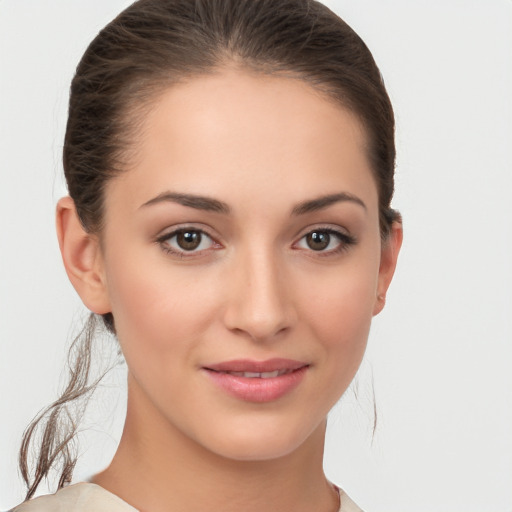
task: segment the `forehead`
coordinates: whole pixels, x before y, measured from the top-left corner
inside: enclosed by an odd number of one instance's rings
[[[301,80],[290,78],[265,75],[228,69],[210,75],[198,77],[168,88],[156,98],[144,119],[138,136],[134,142],[136,156],[129,170],[113,181],[112,190],[116,189],[119,181],[132,200],[141,204],[166,190],[215,196],[227,202],[252,199],[257,195],[262,202],[298,202],[307,197],[331,193],[338,189],[365,196],[367,202],[376,202],[377,192],[366,153],[366,136],[361,124],[356,116]]]

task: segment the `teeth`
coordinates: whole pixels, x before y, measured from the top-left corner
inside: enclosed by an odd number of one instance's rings
[[[248,378],[261,378],[262,374],[255,372],[242,372],[242,376]]]
[[[284,374],[290,372],[290,370],[277,370],[269,372],[227,372],[228,373],[235,376],[247,378],[274,378]]]
[[[269,372],[265,372],[260,374],[261,378],[268,378],[277,377],[279,374],[279,370],[275,370],[277,371]]]

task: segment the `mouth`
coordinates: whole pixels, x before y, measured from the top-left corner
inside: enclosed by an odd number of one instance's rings
[[[293,391],[302,381],[310,365],[308,363],[287,359],[272,359],[265,361],[241,360],[233,360],[207,366],[202,368],[214,384],[233,397],[241,400],[260,403],[274,401]]]
[[[265,379],[278,377],[294,371],[296,370],[292,370],[285,369],[283,370],[277,370],[269,372],[245,372],[233,371],[217,372],[219,373],[223,373],[239,377],[250,378],[256,378]],[[210,371],[215,371],[214,369]]]
[[[265,378],[274,377],[291,372],[303,367],[308,366],[308,363],[290,359],[279,358],[276,358],[263,361],[244,359],[234,360],[208,365],[205,369],[222,373],[241,374],[249,378],[256,378],[254,377]]]

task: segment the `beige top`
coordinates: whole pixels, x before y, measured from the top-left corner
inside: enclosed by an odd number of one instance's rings
[[[87,483],[79,483],[67,487],[60,490],[55,494],[39,497],[24,503],[13,509],[11,512],[137,512],[137,510],[122,500],[118,497],[95,484]],[[363,512],[341,489],[340,492],[340,498],[341,504],[339,512]]]

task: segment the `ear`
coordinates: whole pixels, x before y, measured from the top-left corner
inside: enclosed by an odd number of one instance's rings
[[[387,238],[383,241],[381,251],[381,257],[378,280],[376,299],[374,306],[373,315],[380,313],[384,307],[386,294],[394,273],[396,266],[399,252],[402,244],[403,236],[403,230],[401,221],[395,221],[392,225],[391,230]]]
[[[56,226],[59,245],[66,272],[73,286],[81,298],[86,307],[97,314],[103,314],[111,311],[107,290],[101,248],[97,237],[85,231],[78,217],[73,200],[69,197],[64,197],[59,200],[56,210]]]

